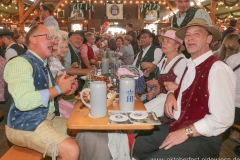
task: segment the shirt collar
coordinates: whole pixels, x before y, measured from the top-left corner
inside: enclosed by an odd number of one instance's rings
[[[88,41],[87,44],[89,47],[93,47],[92,46]]]
[[[192,58],[188,59],[187,63],[191,61],[193,61],[195,65],[196,66],[197,66],[203,62],[208,58],[213,55],[213,54],[212,50],[209,50],[209,51],[205,53],[199,57],[195,58],[197,59],[192,60]]]
[[[148,51],[151,46],[152,45],[147,46],[149,47],[143,48],[143,52]]]
[[[176,17],[179,18],[185,17],[186,16],[186,12],[180,17],[180,12],[177,12]]]
[[[48,65],[47,64],[47,59],[42,60],[35,52],[29,49],[27,50],[29,51],[36,57],[44,63],[44,66]]]
[[[48,21],[48,20],[53,18],[52,14],[51,16],[49,16],[43,20],[43,23],[47,21]]]
[[[69,42],[69,43],[72,47],[75,53],[78,53],[79,51],[80,50],[75,47]]]

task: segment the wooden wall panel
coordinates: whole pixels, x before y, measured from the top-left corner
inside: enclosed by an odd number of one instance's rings
[[[130,17],[130,19],[138,19],[138,5],[135,3],[131,4],[127,3],[129,4],[125,4],[124,7],[124,16],[125,18],[128,14]]]
[[[91,3],[95,6],[94,7],[95,12],[92,12],[92,19],[103,19],[103,18],[105,15],[105,5],[103,3],[99,3],[95,4],[97,3]]]

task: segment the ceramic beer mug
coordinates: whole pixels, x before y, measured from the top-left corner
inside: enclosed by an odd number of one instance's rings
[[[102,58],[101,67],[101,74],[105,74],[109,73],[109,59],[107,58]]]
[[[90,112],[90,116],[94,118],[99,118],[104,117],[106,116],[107,98],[107,90],[106,83],[101,81],[94,81],[90,83],[90,88],[86,88],[82,90],[80,94],[81,100],[88,108],[89,106]],[[83,96],[83,95],[85,91],[89,91],[90,93],[90,104],[88,104],[84,101]]]
[[[119,100],[120,110],[123,111],[132,111],[134,110],[135,102],[135,82],[134,78],[120,78],[120,87]]]

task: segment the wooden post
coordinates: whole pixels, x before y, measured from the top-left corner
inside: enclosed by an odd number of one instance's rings
[[[217,2],[215,0],[211,0],[211,6],[210,15],[211,19],[215,25],[216,22],[215,14],[216,12],[216,6]]]
[[[138,7],[138,20],[140,20],[140,2],[139,0]]]
[[[19,20],[20,24],[19,22],[20,25],[20,29],[23,30],[24,30],[24,24],[23,20],[24,10],[24,0],[18,0],[19,14]]]
[[[91,19],[91,14],[92,10],[91,9],[87,10],[89,11],[89,18],[87,19]],[[91,5],[91,0],[89,0],[89,5]]]

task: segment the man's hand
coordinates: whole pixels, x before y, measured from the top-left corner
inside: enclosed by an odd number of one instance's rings
[[[66,73],[65,71],[60,77],[58,81],[58,86],[60,87],[62,94],[68,94],[76,87],[76,80],[77,76],[76,75],[74,76],[68,76],[67,78]],[[74,88],[72,88],[73,86]]]
[[[144,70],[144,76],[146,77],[150,76],[148,75],[153,72],[153,71],[156,67],[156,65],[150,62],[143,62],[142,61],[141,66]]]
[[[78,82],[75,78],[75,82],[73,83],[72,84],[70,92],[66,94],[69,95],[74,94],[76,90],[78,87]]]
[[[151,88],[154,87],[158,86],[159,84],[158,85],[158,80],[150,80],[146,82],[147,86]]]
[[[72,68],[78,68],[79,66],[77,62],[73,62],[71,65]]]
[[[96,63],[96,59],[91,59],[90,62],[90,64],[95,64]]]
[[[148,101],[152,100],[154,96],[154,93],[150,90],[149,89],[147,94],[146,92],[146,97]]]
[[[167,97],[165,102],[164,109],[166,116],[167,116],[172,119],[174,118],[173,112],[173,108],[175,110],[178,110],[177,106],[177,102],[175,97],[173,93],[169,93]]]
[[[166,150],[174,146],[182,143],[188,139],[188,136],[187,136],[184,128],[183,128],[181,129],[180,129],[176,131],[169,133],[168,135],[159,148],[160,149],[164,148]]]
[[[166,81],[163,83],[165,87],[168,91],[174,91],[178,88],[178,84],[174,82],[169,82],[171,81],[167,82]]]

